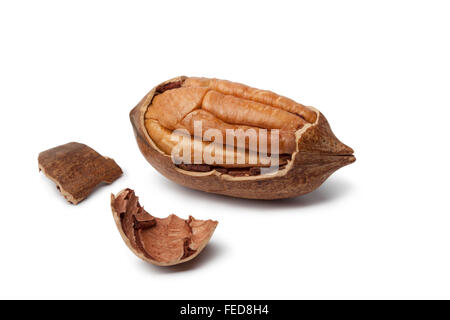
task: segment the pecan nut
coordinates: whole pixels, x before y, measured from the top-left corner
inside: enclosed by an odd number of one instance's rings
[[[139,148],[147,160],[161,173],[168,178],[180,184],[194,189],[236,197],[258,199],[276,199],[293,197],[311,192],[318,187],[336,170],[355,161],[352,149],[339,141],[332,132],[326,118],[315,108],[305,106],[292,100],[269,91],[256,89],[245,85],[224,80],[204,78],[192,78],[183,76],[166,81],[152,89],[131,112],[130,116]],[[178,132],[183,132],[184,136],[173,136]]]

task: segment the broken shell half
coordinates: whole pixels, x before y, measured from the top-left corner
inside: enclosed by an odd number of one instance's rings
[[[181,76],[164,82],[153,88],[129,114],[138,145],[146,160],[160,173],[172,181],[190,188],[207,192],[242,198],[271,200],[294,197],[308,193],[316,189],[335,171],[355,161],[353,149],[339,141],[333,133],[327,120],[321,112],[315,108],[302,105],[292,100],[269,91],[256,89],[241,84],[223,80],[203,78],[192,78]],[[189,118],[203,118],[203,123],[219,123],[222,129],[232,126],[263,126],[270,129],[293,130],[292,136],[286,135],[284,151],[279,154],[280,165],[276,171],[264,171],[259,167],[248,166],[245,161],[245,168],[223,166],[212,163],[176,164],[169,151],[173,149],[169,139],[171,130],[184,126],[189,129]],[[261,118],[255,110],[261,110],[266,113]],[[178,90],[176,94],[171,94],[172,90]]]
[[[111,194],[111,206],[114,219],[121,235],[126,244],[134,254],[143,260],[152,264],[160,266],[170,266],[180,264],[193,259],[205,248],[213,234],[218,222],[211,220],[196,220],[191,216],[186,220],[180,218],[173,214],[165,218],[157,218],[147,213],[139,203],[138,198],[132,189],[124,189],[115,196]]]

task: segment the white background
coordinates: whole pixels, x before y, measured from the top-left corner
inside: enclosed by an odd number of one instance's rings
[[[300,298],[450,298],[450,233],[448,124],[450,120],[450,7],[447,1],[221,1],[2,1],[0,5],[1,208],[0,255],[0,298]],[[127,114],[154,85],[178,75],[217,77],[237,81],[260,88],[269,89],[320,109],[327,117],[337,137],[355,149],[356,163],[341,169],[312,194],[290,200],[266,202],[235,199],[188,190],[165,179],[144,160],[137,147]],[[221,221],[209,246],[194,262],[171,268],[160,268],[142,262],[127,249],[116,229],[109,207],[109,195],[127,187],[134,188],[148,211],[157,216],[176,215]],[[67,203],[48,179],[38,172],[37,157],[39,152],[70,141],[85,142],[104,155],[113,157],[124,170],[124,176],[113,184],[99,189],[78,207]]]

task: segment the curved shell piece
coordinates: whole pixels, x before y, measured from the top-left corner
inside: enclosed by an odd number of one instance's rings
[[[138,198],[132,189],[124,189],[115,196],[111,194],[111,206],[115,222],[124,241],[133,253],[144,261],[160,266],[170,266],[180,264],[193,259],[203,250],[211,238],[218,223],[217,221],[209,220],[197,220],[191,216],[185,220],[180,218],[173,214],[165,218],[157,218],[147,213],[139,203]]]

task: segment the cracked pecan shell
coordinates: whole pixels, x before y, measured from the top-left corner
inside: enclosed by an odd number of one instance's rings
[[[213,234],[218,222],[211,220],[197,220],[191,216],[186,220],[180,218],[173,214],[164,219],[155,217],[146,212],[143,207],[139,204],[138,198],[132,189],[124,189],[115,196],[111,194],[111,206],[115,222],[124,241],[134,254],[145,261],[160,266],[170,266],[186,262],[195,258],[206,246]]]
[[[66,199],[71,203],[75,205],[82,201],[90,195],[97,186],[103,183],[110,184],[120,177],[123,172],[113,159],[101,155],[87,145],[75,142],[72,142],[41,152],[38,157],[39,172],[41,171],[56,184],[57,188]]]
[[[204,78],[192,78],[183,76],[168,80],[152,89],[129,114],[139,148],[148,162],[167,178],[189,188],[235,197],[255,199],[277,199],[293,197],[311,192],[317,188],[336,170],[355,161],[352,149],[339,141],[332,132],[327,120],[317,109],[302,105],[292,100],[269,91],[256,89],[245,85],[224,80]],[[193,121],[200,121],[205,129],[215,129],[222,133],[229,129],[265,129],[268,135],[273,130],[279,131],[279,147],[278,152],[279,166],[276,172],[266,172],[262,170],[265,166],[260,159],[251,152],[253,147],[247,141],[243,149],[234,149],[234,157],[245,159],[244,163],[229,165],[221,162],[184,163],[178,164],[173,161],[171,153],[175,145],[170,136],[174,130],[183,129],[192,134],[192,141],[197,139],[193,125]],[[221,158],[226,147],[223,142],[217,148],[217,141],[211,140],[207,143],[202,140],[198,147],[203,151],[211,145],[215,146],[214,154]],[[257,148],[260,142],[258,137]]]

